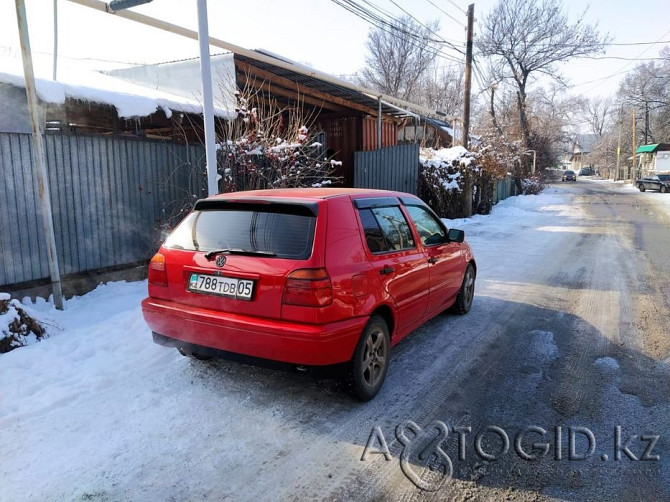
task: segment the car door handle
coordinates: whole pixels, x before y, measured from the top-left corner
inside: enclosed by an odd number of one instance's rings
[[[437,263],[438,259],[439,258],[434,257],[430,257],[428,260],[428,261],[430,264],[434,264]]]
[[[380,274],[385,275],[387,275],[393,273],[394,269],[393,268],[389,266],[385,266],[384,268],[380,269]]]

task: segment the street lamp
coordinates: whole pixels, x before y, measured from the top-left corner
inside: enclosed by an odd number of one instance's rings
[[[127,9],[148,3],[149,3],[153,0],[113,0],[107,4],[107,12],[113,13],[118,11]]]
[[[536,166],[536,151],[531,149],[529,149],[525,152],[525,155],[529,155],[532,151],[533,157],[533,162],[531,171],[531,175],[533,175],[535,174]]]

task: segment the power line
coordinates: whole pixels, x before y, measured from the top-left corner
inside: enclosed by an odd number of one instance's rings
[[[94,58],[90,57],[77,57],[60,54],[57,57],[77,61],[91,61],[107,63],[123,64],[131,66],[142,66],[144,63],[131,62],[105,59]],[[0,49],[4,50],[6,53],[11,54],[13,53],[20,54],[20,50],[10,46],[0,46]],[[35,51],[33,49],[32,53],[35,54],[51,56],[53,55],[51,52]]]
[[[449,42],[448,42],[438,34],[433,31],[427,26],[422,23],[410,13],[403,8],[394,0],[389,0],[389,1],[416,22],[430,33],[431,33],[439,38],[438,42],[444,43],[451,47],[462,54],[464,54],[461,49],[458,48]]]
[[[612,46],[629,46],[646,45],[665,44],[670,43],[670,39],[665,41],[645,42],[641,42],[619,43],[607,43],[603,45]]]
[[[462,21],[457,20],[457,19],[450,14],[445,11],[437,5],[431,0],[425,0],[445,15],[453,20],[462,26]],[[465,14],[467,14],[466,12],[461,9],[459,8],[461,7],[455,6]]]
[[[618,72],[606,77],[588,82],[578,84],[571,86],[572,88],[593,83],[601,82],[628,72],[627,68],[629,67],[634,60],[632,60],[624,65]],[[637,58],[639,58],[647,52],[652,47],[649,47],[644,50],[638,54]],[[670,30],[660,37],[659,40],[664,39],[670,32]],[[587,93],[596,88],[592,87],[584,92]],[[645,43],[646,46],[650,44]]]
[[[402,23],[381,9],[366,0],[363,1],[374,8],[379,12],[388,17],[387,19],[361,5],[353,0],[330,0],[334,3],[338,5],[377,28],[390,34],[397,36],[406,42],[416,47],[420,47],[425,49],[430,53],[436,56],[453,62],[460,63],[461,61],[453,56],[445,53],[438,48],[426,44],[426,39],[420,37],[415,33],[401,27]]]
[[[666,60],[666,58],[658,57],[642,58],[636,57],[638,58],[631,58],[615,56],[589,56],[585,57],[581,57],[583,59],[602,60],[615,59],[613,60],[635,61],[651,61]]]
[[[466,15],[467,15],[467,11],[466,11],[457,4],[451,0],[447,0],[447,2],[451,4],[460,10]]]

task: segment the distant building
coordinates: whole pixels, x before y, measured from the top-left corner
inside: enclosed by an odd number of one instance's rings
[[[652,173],[665,172],[670,172],[670,143],[658,143],[639,146],[636,151],[637,159],[637,177],[642,177]]]
[[[578,172],[583,168],[590,168],[595,171],[596,167],[592,155],[595,145],[599,138],[597,134],[577,134],[574,139],[570,161],[572,170]]]

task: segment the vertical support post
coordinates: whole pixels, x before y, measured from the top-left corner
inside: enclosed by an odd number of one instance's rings
[[[467,34],[466,55],[465,78],[463,121],[462,144],[465,148],[468,148],[469,140],[470,114],[471,86],[472,57],[473,51],[473,32],[474,10],[474,4],[469,4],[467,12]]]
[[[33,146],[33,168],[36,172],[40,205],[44,234],[46,242],[52,292],[55,306],[58,310],[63,310],[63,303],[61,283],[56,246],[50,195],[46,166],[43,133],[39,115],[39,106],[36,89],[26,13],[24,0],[15,0],[26,87],[26,92],[32,128]]]
[[[532,166],[531,175],[533,176],[535,175],[536,167],[536,150],[532,150],[533,152],[533,162]]]
[[[637,153],[635,153],[635,150],[637,150],[637,138],[635,133],[636,133],[637,126],[635,123],[635,108],[633,108],[633,165],[630,172],[629,177],[629,178],[633,179],[633,174],[635,171],[635,162],[637,159]]]
[[[57,4],[58,0],[53,0],[53,8],[54,12],[53,17],[54,26],[53,31],[54,29],[53,56],[53,72],[52,76],[54,81],[58,80],[57,79],[57,70],[58,48],[58,8]]]
[[[206,0],[198,0],[197,4],[198,10],[198,35],[200,54],[200,61],[202,85],[203,97],[203,106],[205,141],[208,195],[211,196],[218,193],[217,167],[213,101],[210,55],[209,48],[208,20],[207,13],[207,4]]]
[[[620,109],[619,118],[619,128],[618,132],[617,151],[616,169],[615,178],[615,182],[622,178],[621,177],[620,167],[621,145],[622,122],[623,104]]]
[[[382,149],[382,104],[381,95],[378,98],[378,106],[377,129],[377,149],[380,150]]]
[[[648,138],[649,118],[649,114],[648,101],[645,100],[645,120],[644,141],[644,145],[648,144]]]

